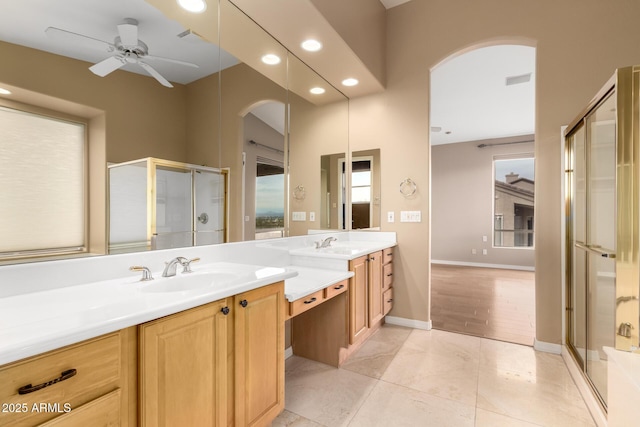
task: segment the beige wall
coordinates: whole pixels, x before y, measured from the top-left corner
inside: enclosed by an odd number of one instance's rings
[[[346,152],[348,145],[348,104],[347,100],[320,106],[315,105],[290,92],[289,98],[290,106],[290,142],[289,146],[290,158],[290,182],[291,190],[301,184],[306,190],[306,197],[302,200],[290,199],[290,212],[299,211],[307,212],[307,221],[290,223],[290,236],[307,234],[308,229],[321,229],[321,202],[323,195],[321,189],[321,156]],[[315,221],[309,221],[309,212],[315,212]],[[336,214],[336,210],[332,208],[331,213],[332,219]]]
[[[347,8],[343,0],[310,0],[313,4],[366,66],[383,86],[385,82],[386,62],[386,11],[380,0],[349,0]]]
[[[431,239],[431,259],[436,260],[534,267],[534,253],[532,249],[516,248],[493,248],[493,189],[494,185],[493,166],[494,157],[512,154],[526,154],[534,152],[534,143],[524,143],[478,148],[479,141],[451,144],[436,145],[431,147],[432,204],[431,209],[432,232]],[[527,138],[520,137],[481,141],[486,144],[523,140]],[[487,236],[488,241],[483,243],[482,236]],[[487,249],[487,255],[482,255],[482,249]],[[477,253],[473,255],[471,249],[476,249]]]
[[[429,320],[429,267],[426,261],[430,259],[428,216],[429,208],[429,71],[448,56],[472,47],[493,43],[521,41],[537,48],[536,131],[535,155],[536,159],[536,327],[538,340],[558,344],[562,343],[561,195],[561,172],[560,127],[570,121],[585,105],[617,67],[640,63],[640,29],[636,22],[640,12],[640,2],[626,0],[611,2],[597,0],[535,1],[487,0],[480,2],[460,0],[415,0],[389,10],[387,23],[388,45],[387,90],[383,93],[350,100],[350,145],[353,149],[364,142],[382,148],[383,182],[382,211],[415,209],[424,212],[421,224],[383,223],[383,229],[397,231],[399,244],[396,293],[392,315],[421,320]],[[404,200],[397,190],[398,182],[407,177],[414,179],[420,188],[417,198]]]

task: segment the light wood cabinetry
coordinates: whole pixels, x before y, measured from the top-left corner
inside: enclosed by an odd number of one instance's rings
[[[383,250],[382,273],[382,282],[383,280],[382,293],[383,315],[384,317],[389,313],[393,306],[393,283],[394,279],[393,272],[393,255],[394,247]]]
[[[269,426],[273,420],[284,408],[284,282],[274,284],[234,296],[235,334],[235,426]]]
[[[355,259],[349,262],[349,268],[355,275],[349,279],[349,343],[354,344],[365,334],[369,325],[368,306],[368,256],[364,256]]]
[[[40,424],[74,426],[128,426],[130,419],[135,420],[135,385],[130,389],[130,376],[136,373],[130,371],[131,359],[135,359],[135,328],[128,328],[120,331],[0,367],[0,426],[31,426]]]
[[[382,250],[369,255],[368,260],[368,296],[369,308],[368,312],[369,320],[369,325],[372,326],[379,322],[384,317],[383,308],[383,301],[382,258]]]
[[[153,321],[140,326],[140,426],[223,426],[227,424],[227,339],[229,315],[228,299],[222,300]]]

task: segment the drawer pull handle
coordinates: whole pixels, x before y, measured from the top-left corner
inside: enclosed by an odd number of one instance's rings
[[[239,304],[244,308],[246,308],[248,304],[247,300],[243,300],[245,299],[241,300]]]
[[[389,299],[388,301],[387,299],[387,303],[389,303],[393,302],[393,299]]]
[[[393,273],[389,273],[388,272],[387,277],[389,277],[393,276]]]
[[[229,314],[230,310],[229,308],[225,306],[225,307],[222,308],[221,311],[225,316]]]
[[[316,297],[312,297],[311,299],[304,301],[304,304],[310,304],[316,301],[317,299]]]
[[[339,290],[343,288],[344,288],[344,286],[346,285],[342,284],[333,288],[335,289],[333,290]]]
[[[71,369],[62,372],[60,377],[54,379],[44,383],[34,386],[31,384],[26,385],[18,389],[18,394],[22,395],[37,391],[44,388],[65,380],[69,379],[77,374],[77,369]]]

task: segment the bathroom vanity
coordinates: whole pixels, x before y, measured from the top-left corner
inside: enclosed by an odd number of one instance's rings
[[[395,233],[330,233],[339,240],[327,248],[316,249],[314,243],[330,234],[287,238],[264,242],[248,242],[45,263],[0,267],[0,283],[14,283],[16,288],[3,288],[0,305],[0,425],[125,425],[268,425],[284,409],[284,382],[285,320],[291,320],[293,353],[338,366],[382,324],[391,282],[382,278],[389,268]],[[177,256],[207,260],[192,265],[193,273],[181,273],[165,278],[155,267]],[[140,282],[141,274],[126,271],[133,265],[148,266],[154,280]],[[362,317],[367,330],[352,339],[350,324]]]

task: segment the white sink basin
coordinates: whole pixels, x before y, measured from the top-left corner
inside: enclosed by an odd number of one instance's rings
[[[222,284],[226,284],[237,279],[238,275],[233,273],[221,272],[205,272],[201,273],[182,274],[167,278],[161,278],[151,281],[140,288],[140,292],[151,293],[184,292],[188,292]]]

